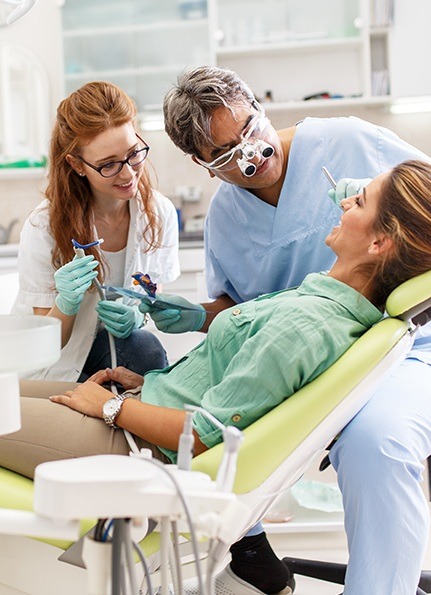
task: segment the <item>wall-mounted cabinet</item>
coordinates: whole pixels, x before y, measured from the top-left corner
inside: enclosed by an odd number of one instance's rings
[[[141,112],[160,108],[164,95],[175,81],[177,74],[185,68],[205,64],[215,64],[235,70],[246,80],[259,98],[267,102],[267,107],[272,109],[321,108],[360,104],[370,105],[390,102],[392,95],[398,95],[406,75],[399,54],[406,47],[403,41],[407,26],[404,19],[397,19],[393,28],[393,4],[396,12],[403,7],[396,0],[264,0],[190,0],[121,0],[66,0],[62,10],[66,89],[68,93],[90,80],[103,79],[120,84],[136,101]],[[410,69],[410,77],[423,78],[415,69]],[[420,43],[429,43],[429,36],[423,35]],[[413,0],[420,7],[429,0]],[[404,95],[410,94],[403,86]]]
[[[217,0],[217,40],[216,58],[218,65],[234,69],[246,80],[259,98],[275,102],[274,108],[296,108],[306,100],[309,106],[315,105],[322,106],[322,97],[326,106],[353,103],[378,103],[387,99],[389,88],[387,40],[391,15],[389,11],[375,14],[374,4],[370,5],[368,0],[272,0],[265,1],[265,11],[260,10],[262,3],[258,0]],[[257,20],[256,13],[261,15]]]
[[[210,52],[210,30],[206,0],[160,0],[156,2],[149,0],[124,0],[120,2],[111,0],[66,0],[63,10],[63,29],[66,89],[67,93],[92,80],[107,80],[118,84],[134,98],[140,111],[150,110],[160,106],[163,96],[175,81],[177,73],[186,67],[213,62]]]

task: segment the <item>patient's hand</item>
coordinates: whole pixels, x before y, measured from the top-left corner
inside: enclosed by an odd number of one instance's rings
[[[114,396],[111,392],[92,381],[88,381],[78,386],[73,390],[67,391],[62,395],[51,396],[50,401],[64,405],[81,413],[92,417],[103,418],[103,414],[102,410],[105,402]]]
[[[125,390],[133,389],[143,385],[144,381],[143,376],[131,371],[124,367],[120,366],[114,369],[108,368],[99,371],[92,375],[88,380],[101,385],[112,381],[122,385]]]

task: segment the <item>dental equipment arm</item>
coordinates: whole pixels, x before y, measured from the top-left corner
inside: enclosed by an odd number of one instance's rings
[[[224,450],[223,457],[217,475],[216,482],[218,490],[224,492],[231,492],[236,474],[236,467],[239,450],[240,445],[243,439],[242,431],[234,426],[226,426],[222,423],[213,415],[201,407],[185,404],[185,408],[187,412],[193,412],[198,411],[212,423],[217,427],[222,430]]]
[[[85,257],[85,249],[93,246],[102,244],[105,241],[102,237],[90,243],[84,245],[79,243],[74,239],[71,240],[76,254],[76,257],[81,259]],[[114,336],[108,329],[108,337],[111,360],[111,368],[117,368],[117,354]],[[138,449],[133,436],[125,429],[123,429],[124,435],[130,447],[132,452],[136,452]],[[100,300],[98,301],[105,301],[105,293],[104,289],[96,277],[92,280],[98,292]],[[116,383],[111,381],[111,391],[114,395],[118,395]]]

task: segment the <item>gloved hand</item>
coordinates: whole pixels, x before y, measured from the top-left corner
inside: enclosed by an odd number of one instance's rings
[[[160,331],[168,333],[181,333],[191,331],[198,331],[203,325],[206,319],[206,312],[202,305],[198,304],[192,304],[187,300],[179,296],[174,295],[158,294],[155,301],[159,298],[167,301],[174,306],[171,308],[162,310],[154,307],[149,301],[142,301],[139,307],[140,312],[149,314],[154,321],[156,326]],[[179,305],[179,309],[175,309],[175,305]]]
[[[144,316],[139,310],[137,306],[130,306],[120,302],[105,300],[101,300],[96,307],[99,319],[103,322],[107,331],[118,338],[124,339],[128,337],[135,328],[140,328],[144,321]]]
[[[361,179],[341,178],[337,183],[335,189],[328,190],[328,194],[331,199],[338,206],[340,206],[340,202],[345,198],[358,194],[362,193],[363,189],[373,180],[369,179],[371,178]]]
[[[54,273],[55,286],[58,292],[55,302],[60,311],[64,314],[70,316],[75,315],[79,309],[85,293],[98,273],[95,269],[99,263],[95,260],[93,255],[88,255],[83,257],[74,257],[74,259],[64,265]]]

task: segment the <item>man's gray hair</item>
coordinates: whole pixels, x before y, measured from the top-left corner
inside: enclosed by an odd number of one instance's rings
[[[165,129],[173,143],[186,154],[200,156],[200,149],[205,146],[215,146],[211,138],[211,120],[214,110],[222,106],[229,108],[233,114],[235,108],[241,105],[251,105],[256,101],[254,95],[246,83],[233,71],[211,66],[202,66],[182,73],[178,78],[177,85],[170,90],[165,97],[163,106]]]

